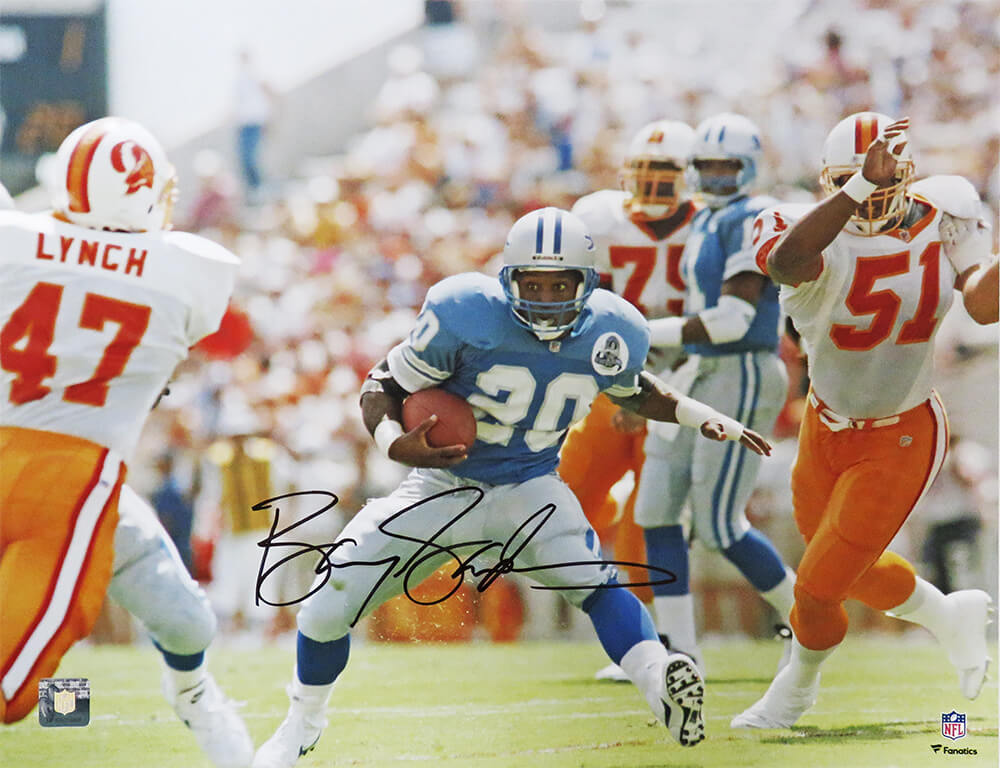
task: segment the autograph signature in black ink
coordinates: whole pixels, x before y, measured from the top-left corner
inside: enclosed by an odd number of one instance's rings
[[[288,539],[288,534],[335,507],[340,499],[329,491],[298,491],[269,498],[254,505],[253,510],[274,509],[274,517],[268,536],[257,544],[263,549],[256,586],[256,602],[276,606],[286,606],[301,602],[324,587],[335,569],[360,568],[383,568],[351,623],[352,628],[365,614],[367,606],[379,588],[389,579],[403,579],[403,592],[412,602],[422,605],[433,605],[444,601],[461,587],[467,575],[477,579],[476,590],[486,591],[501,575],[508,573],[526,574],[576,566],[597,566],[601,570],[609,566],[629,566],[645,568],[658,579],[643,582],[621,583],[616,582],[574,586],[555,586],[533,585],[534,589],[557,590],[606,589],[633,586],[653,586],[675,582],[676,576],[670,571],[647,564],[622,561],[591,560],[531,566],[516,566],[516,559],[557,510],[554,504],[547,504],[526,519],[505,543],[482,539],[443,545],[437,539],[475,509],[485,494],[480,488],[463,486],[438,493],[404,508],[391,515],[378,526],[378,530],[391,539],[419,546],[405,561],[402,554],[392,554],[377,560],[349,560],[341,556],[336,563],[330,558],[339,550],[359,545],[356,540],[348,537],[326,544],[316,544]],[[279,567],[292,560],[311,553],[320,555],[314,572],[324,578],[316,580],[305,595],[282,602],[271,602],[262,596],[261,589],[267,578]],[[469,493],[473,498],[458,514],[438,527],[428,538],[417,538],[392,529],[394,523],[441,498]],[[428,599],[417,598],[411,590],[417,587],[426,571],[422,566],[443,554],[457,563],[450,575],[453,583],[444,594]],[[327,501],[321,508],[291,524],[279,529],[280,509],[274,502],[302,496],[323,496]],[[497,564],[487,568],[477,568],[471,563],[482,555],[499,549]],[[269,564],[269,557],[277,550],[292,551]]]

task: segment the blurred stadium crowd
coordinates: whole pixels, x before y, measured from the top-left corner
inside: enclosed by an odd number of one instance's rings
[[[958,173],[972,180],[995,217],[1000,193],[996,161],[1000,144],[1000,2],[987,1],[885,0],[751,4],[762,38],[746,34],[737,3],[581,3],[576,27],[557,31],[532,24],[529,2],[427,2],[428,22],[418,35],[394,48],[369,128],[353,138],[343,155],[303,159],[294,179],[266,178],[263,197],[249,206],[237,174],[210,151],[198,156],[196,178],[183,179],[176,226],[223,242],[243,259],[238,288],[223,327],[180,371],[148,424],[130,478],[148,497],[170,486],[194,511],[193,569],[207,579],[211,546],[232,528],[221,481],[212,481],[212,447],[246,434],[267,436],[284,460],[266,463],[269,490],[325,488],[339,494],[341,515],[354,513],[366,497],[382,495],[400,480],[403,469],[381,457],[361,424],[357,397],[364,374],[410,327],[427,288],[444,276],[468,270],[495,272],[493,261],[513,220],[542,204],[569,208],[577,197],[600,188],[615,188],[624,147],[636,129],[657,118],[696,122],[721,109],[745,114],[760,125],[766,142],[761,191],[782,199],[812,200],[818,193],[819,151],[826,133],[843,115],[865,108],[911,119],[918,174]],[[962,506],[983,523],[974,535],[974,547],[985,553],[977,582],[995,584],[996,447],[988,432],[956,460]],[[799,545],[783,487],[794,452],[795,412],[806,387],[801,374],[794,378],[780,438],[788,440],[765,472],[751,510],[792,563]],[[957,377],[986,359],[996,372],[996,326],[974,331],[961,324],[942,341],[940,377]],[[951,399],[947,406],[959,424],[981,403]],[[908,545],[919,560],[922,525],[915,520]],[[711,24],[717,14],[733,14],[729,23]],[[802,368],[790,343],[785,358]]]

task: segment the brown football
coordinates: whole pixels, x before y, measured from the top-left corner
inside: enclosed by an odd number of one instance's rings
[[[435,447],[440,447],[458,444],[471,448],[476,438],[476,423],[473,410],[467,401],[440,388],[430,388],[413,393],[404,400],[402,408],[403,426],[409,432],[433,414],[437,415],[438,421],[427,433],[428,443]]]

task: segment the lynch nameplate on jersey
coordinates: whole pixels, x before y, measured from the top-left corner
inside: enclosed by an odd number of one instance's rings
[[[48,727],[80,727],[89,725],[90,715],[90,687],[88,678],[44,678],[39,681],[38,712],[40,726]]]

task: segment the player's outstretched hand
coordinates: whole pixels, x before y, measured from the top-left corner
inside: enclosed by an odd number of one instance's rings
[[[427,440],[427,434],[437,421],[437,417],[432,415],[413,429],[397,438],[391,445],[388,452],[390,459],[414,467],[437,468],[447,468],[459,463],[467,458],[467,447],[462,444],[438,447],[431,446]]]
[[[760,455],[769,456],[773,447],[760,435],[751,429],[744,427],[743,433],[739,441],[743,446]],[[701,425],[701,434],[706,438],[718,441],[723,441],[727,439],[724,424],[718,420],[710,419]]]
[[[868,180],[880,186],[886,186],[892,183],[896,169],[897,162],[900,153],[907,142],[905,136],[900,141],[900,137],[909,127],[909,118],[907,117],[896,121],[887,126],[876,141],[869,146],[862,169],[862,175]]]

